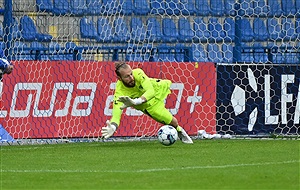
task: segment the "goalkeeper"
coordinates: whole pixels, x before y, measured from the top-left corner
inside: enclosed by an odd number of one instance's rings
[[[118,80],[116,86],[113,103],[113,114],[111,120],[106,122],[107,126],[103,127],[101,131],[103,138],[108,138],[112,136],[117,129],[120,124],[120,121],[123,110],[128,107],[132,107],[143,112],[145,114],[149,116],[158,122],[163,124],[167,124],[172,126],[178,131],[178,135],[180,139],[183,143],[193,143],[192,139],[191,139],[183,128],[179,126],[177,119],[166,109],[164,101],[165,99],[171,91],[170,90],[171,80],[165,80],[150,78],[146,75],[142,69],[134,69],[132,70],[130,66],[124,62],[115,62],[115,71],[117,75]]]

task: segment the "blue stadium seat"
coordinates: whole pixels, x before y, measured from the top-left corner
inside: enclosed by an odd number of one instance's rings
[[[255,63],[267,63],[268,61],[268,57],[267,52],[266,54],[264,47],[260,44],[262,43],[256,42],[253,45],[254,49],[253,58]]]
[[[0,39],[4,39],[3,38],[4,32],[3,28],[3,24],[4,23],[0,22]],[[1,47],[0,49],[1,51]],[[1,41],[2,41],[3,40],[1,40]]]
[[[102,0],[102,6],[101,13],[103,13],[105,15],[111,15],[115,14],[120,11],[121,6],[120,5],[117,1],[106,0]]]
[[[22,34],[20,30],[20,27],[18,21],[14,16],[12,19],[12,28],[11,26],[12,38],[14,39],[18,38],[22,38]]]
[[[202,17],[195,17],[194,20],[193,26],[195,34],[194,39],[195,42],[204,42],[208,41],[208,40],[210,37],[210,32],[208,30],[207,24],[203,19]]]
[[[235,16],[237,14],[235,10],[235,1],[237,0],[224,0],[225,14],[225,15],[230,16]]]
[[[300,15],[300,1],[298,0],[295,1],[296,13],[297,11],[296,15],[299,19]]]
[[[225,12],[224,0],[210,0],[210,12],[212,16],[222,16],[226,13]]]
[[[267,3],[267,4],[269,7],[270,11],[268,15],[271,16],[280,16],[282,14],[282,10],[281,5],[278,0],[268,0]]]
[[[53,5],[52,0],[36,0],[37,7],[37,11],[46,12],[52,12],[53,10]]]
[[[269,38],[272,40],[282,40],[284,36],[284,35],[281,28],[280,24],[276,18],[268,18],[267,21],[267,27],[269,35]]]
[[[283,52],[282,56],[284,60],[284,62],[282,63],[289,64],[299,64],[300,62],[299,52],[295,50],[295,49],[294,45],[291,45],[287,43],[288,44],[282,44],[280,47],[281,51]]]
[[[86,12],[87,8],[86,4],[86,0],[71,0],[70,3],[70,10],[71,14],[78,15],[82,15]]]
[[[48,34],[43,34],[38,32],[33,20],[28,16],[23,16],[20,20],[20,28],[22,35],[23,39],[27,41],[34,41],[45,42],[49,42],[52,40],[52,36]]]
[[[205,46],[200,43],[196,43],[198,44],[193,43],[192,45],[193,59],[196,62],[208,62],[207,52]]]
[[[186,18],[181,17],[180,19],[179,17],[178,24],[178,32],[179,34],[178,38],[180,42],[192,42],[192,40],[194,36],[194,32],[191,26],[190,21]]]
[[[57,15],[64,15],[70,13],[70,4],[68,0],[53,0],[53,13]]]
[[[224,32],[223,28],[222,24],[221,24],[219,19],[215,17],[211,17],[210,19],[209,17],[208,24],[208,30],[210,33],[211,34],[210,39],[211,42],[220,42],[224,40],[225,36],[225,30]]]
[[[234,41],[235,37],[235,22],[232,18],[228,17],[227,16],[224,20],[223,27],[225,34],[225,38],[223,39],[227,42],[230,41]]]
[[[120,17],[117,17],[113,22],[114,34],[113,41],[116,42],[127,42],[130,38],[130,31],[128,26],[124,19]]]
[[[190,56],[184,52],[188,49],[187,48],[184,44],[176,44],[175,47],[175,58],[177,62],[184,62],[188,60],[191,61],[192,58],[186,56]]]
[[[127,46],[126,55],[126,61],[150,61],[151,57],[151,50],[153,50],[153,46],[150,44],[145,44],[141,46],[137,44],[130,44]]]
[[[210,43],[207,45],[208,59],[210,62],[219,63],[223,62],[223,57],[222,52],[219,46],[219,44],[214,43]]]
[[[49,59],[52,60],[63,60],[65,59],[64,54],[64,52],[63,52],[61,47],[59,43],[55,42],[51,42],[48,44],[49,52]]]
[[[148,15],[150,12],[150,6],[148,1],[146,0],[134,0],[134,9],[133,11],[135,15]]]
[[[267,16],[269,12],[270,11],[268,6],[267,5],[266,0],[258,0],[253,2],[254,11],[255,15],[263,16]]]
[[[165,0],[166,13],[169,15],[178,15],[180,14],[179,5],[179,0]]]
[[[254,38],[256,41],[264,41],[269,39],[268,31],[265,23],[263,19],[259,18],[255,18],[253,22],[253,26]]]
[[[174,62],[176,61],[174,48],[171,47],[165,44],[159,44],[161,45],[157,46],[158,54],[157,61],[163,62],[167,61],[170,62]]]
[[[249,47],[247,44],[243,43],[242,42],[242,47],[244,50],[245,51],[241,52],[241,61],[244,62],[249,63],[253,63],[254,59],[252,50],[246,48],[250,48]]]
[[[165,5],[165,1],[163,0],[150,0],[150,14],[158,14],[160,15],[165,14],[165,10],[166,6]]]
[[[134,6],[133,1],[131,0],[120,0],[120,10],[121,14],[125,15],[129,15],[133,14]]]
[[[247,42],[252,41],[254,38],[254,34],[253,29],[251,25],[250,20],[249,20],[245,18],[244,18],[242,19],[241,20],[241,33],[242,41]]]
[[[297,18],[295,21],[295,26],[297,38],[300,39],[300,18]]]
[[[86,4],[87,8],[86,13],[89,15],[100,15],[102,12],[102,3],[100,1],[96,0],[97,1],[93,0],[86,0]]]
[[[176,42],[178,37],[178,30],[174,21],[170,18],[163,18],[162,21],[162,25],[163,41],[166,42]]]
[[[196,15],[199,16],[208,16],[210,13],[210,8],[208,0],[195,0]]]
[[[19,41],[15,41],[13,44],[13,54],[12,59],[15,60],[33,60],[30,56],[30,51],[28,50],[28,46],[23,42]]]
[[[143,42],[146,38],[146,27],[143,23],[142,19],[139,17],[132,17],[131,20],[130,24],[131,40],[135,42]]]
[[[42,43],[34,41],[30,43],[30,47],[32,51],[30,57],[31,60],[50,60],[48,56],[48,55],[45,54],[45,50],[47,49]],[[40,51],[40,56],[38,56],[39,54],[38,55],[37,51]]]
[[[77,45],[73,42],[67,42],[65,45],[65,50],[70,53],[66,53],[65,55],[65,58],[63,59],[68,60],[74,60],[73,54],[72,54],[77,47]]]
[[[182,14],[185,15],[194,15],[196,11],[195,6],[195,1],[193,0],[179,0],[179,9],[180,9]]]
[[[288,16],[289,15],[295,15],[296,13],[296,3],[295,5],[294,0],[281,0],[281,4],[282,10],[284,15]],[[300,0],[295,0],[298,1]]]
[[[100,42],[105,42],[103,43],[111,42],[112,40],[112,36],[113,32],[112,31],[112,27],[109,21],[106,17],[99,17],[97,20],[97,31],[98,37],[97,41]]]
[[[80,32],[81,38],[92,39],[97,39],[98,37],[97,30],[92,20],[88,20],[88,19],[84,17],[80,19]]]
[[[160,22],[155,18],[151,17],[149,18],[148,18],[146,22],[147,30],[147,37],[150,42],[160,42],[162,40],[163,36]]]
[[[233,45],[231,43],[225,44],[227,43],[223,43],[221,47],[223,55],[223,62],[228,63],[232,63],[233,61]]]
[[[284,38],[282,38],[286,41],[293,41],[297,39],[296,29],[295,28],[295,24],[291,18],[283,18],[281,19],[282,31],[284,35]]]
[[[252,0],[243,0],[240,5],[241,8],[240,13],[242,15],[252,16],[254,13],[254,9]]]

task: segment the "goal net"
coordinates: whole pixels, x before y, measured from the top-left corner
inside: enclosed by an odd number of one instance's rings
[[[288,136],[298,136],[300,107],[299,96],[300,33],[300,3],[296,0],[112,0],[43,0],[17,1],[4,0],[0,2],[0,35],[2,39],[0,53],[3,58],[10,60],[15,67],[11,75],[4,74],[0,87],[0,142],[31,142],[35,140],[58,141],[65,139],[95,141],[101,136],[101,129],[111,117],[113,95],[117,78],[114,72],[113,61],[125,61],[134,68],[142,68],[149,77],[169,79],[173,82],[171,89],[172,93],[166,100],[166,106],[191,136],[200,137],[203,131],[212,135],[207,138],[220,137],[214,134],[248,137],[255,137],[279,135]],[[157,130],[161,125],[139,111],[129,108],[124,111],[120,127],[113,137],[122,138],[155,138]]]

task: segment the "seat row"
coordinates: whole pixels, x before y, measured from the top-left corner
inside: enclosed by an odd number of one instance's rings
[[[94,39],[99,42],[110,43],[119,43],[131,41],[138,42],[158,42],[169,43],[180,42],[184,43],[195,42],[227,42],[234,41],[236,37],[235,30],[235,22],[232,18],[228,17],[222,21],[217,17],[210,17],[207,22],[201,17],[196,17],[190,20],[187,18],[182,17],[177,20],[176,21],[170,18],[164,18],[160,20],[154,17],[151,17],[144,21],[139,17],[132,17],[127,26],[127,21],[120,17],[114,20],[112,24],[106,17],[99,17],[96,23],[83,17],[80,21],[80,30],[82,38]],[[295,41],[296,39],[300,40],[300,18],[296,19],[286,18],[279,19],[275,18],[268,18],[264,19],[260,18],[255,18],[251,20],[244,18],[240,20],[241,32],[241,42],[260,41]]]
[[[37,7],[37,11],[48,12],[58,15],[72,14],[75,15],[110,15],[118,13],[125,15],[129,15],[133,14],[138,15],[159,14],[161,15],[165,14],[170,15],[184,15],[213,16],[237,15],[237,12],[233,10],[239,6],[239,14],[244,15],[257,15],[270,16],[291,15],[300,14],[300,4],[298,0],[258,0],[254,1],[250,0],[244,0],[235,4],[236,0],[113,0],[115,1],[107,0],[96,0],[98,1],[90,0],[36,0]]]

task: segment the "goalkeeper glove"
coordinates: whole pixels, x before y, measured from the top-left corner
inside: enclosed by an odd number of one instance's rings
[[[102,137],[104,137],[106,139],[112,136],[116,130],[116,126],[112,124],[111,124],[109,120],[106,121],[107,126],[102,128],[101,133],[102,133]]]
[[[130,97],[126,96],[120,96],[118,100],[119,101],[123,103],[123,105],[119,108],[123,110],[124,109],[128,107],[130,107],[134,105],[139,105],[145,102],[144,101],[142,98],[138,98],[132,99]]]

